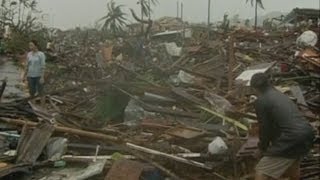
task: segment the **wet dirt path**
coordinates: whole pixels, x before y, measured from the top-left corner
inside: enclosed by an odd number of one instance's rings
[[[12,59],[7,57],[1,56],[0,59],[0,83],[1,81],[1,84],[3,79],[7,78],[7,85],[5,89],[4,93],[2,97],[1,102],[6,102],[25,97],[27,96],[27,93],[23,91],[23,85],[21,76],[22,74],[21,70],[19,68]]]

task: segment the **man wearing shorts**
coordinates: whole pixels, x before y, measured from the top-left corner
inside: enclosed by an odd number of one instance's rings
[[[294,102],[285,95],[275,89],[270,83],[267,75],[263,73],[258,73],[253,76],[251,80],[251,86],[256,90],[258,97],[254,105],[259,123],[259,137],[260,139],[259,146],[262,156],[262,158],[256,166],[256,175],[255,179],[258,180],[279,179],[284,175],[288,176],[291,180],[298,180],[300,175],[299,166],[300,158],[301,158],[308,153],[312,146],[315,134],[311,126],[304,117]]]

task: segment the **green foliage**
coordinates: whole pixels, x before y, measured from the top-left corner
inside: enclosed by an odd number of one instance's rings
[[[35,40],[38,41],[40,48],[40,50],[43,50],[46,45],[46,43],[48,35],[48,31],[46,29],[42,29],[40,30],[31,32],[27,34],[19,32],[12,32],[11,37],[10,39],[5,40],[6,53],[7,52],[15,54],[18,53],[22,53],[28,51],[29,49],[28,45],[31,40]]]
[[[102,27],[102,30],[106,32],[110,31],[113,36],[118,36],[122,34],[123,34],[124,30],[123,29],[125,25],[127,25],[126,21],[127,21],[126,17],[127,15],[122,10],[123,5],[116,5],[116,3],[112,0],[107,4],[108,12],[108,14],[100,19],[100,21],[104,21],[104,23]]]
[[[38,41],[41,47],[45,47],[47,36],[48,38],[48,30],[42,26],[43,25],[37,22],[36,13],[40,12],[36,10],[37,4],[37,0],[2,0],[0,8],[0,27],[3,32],[3,28],[7,25],[11,28],[11,34],[10,38],[5,40],[5,47],[6,47],[5,51],[11,53],[17,53],[24,52],[28,50],[28,43],[33,39]]]
[[[6,51],[10,53],[20,53],[25,51],[28,47],[28,43],[26,43],[30,40],[27,37],[19,33],[12,33],[11,38],[12,39],[6,40]]]

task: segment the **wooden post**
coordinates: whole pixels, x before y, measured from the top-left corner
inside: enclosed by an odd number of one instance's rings
[[[228,70],[228,91],[230,92],[232,90],[233,82],[233,72],[235,60],[234,53],[235,55],[234,48],[234,36],[232,33],[229,40],[229,53]]]

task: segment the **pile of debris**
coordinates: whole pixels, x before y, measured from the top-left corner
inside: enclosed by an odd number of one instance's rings
[[[315,46],[317,42],[312,39],[309,32],[297,38],[300,34],[293,32],[249,32],[240,30],[229,34],[217,34],[215,40],[209,41],[186,40],[181,48],[174,42],[157,43],[153,42],[142,42],[135,38],[101,43],[88,35],[82,40],[65,42],[56,62],[50,63],[48,81],[45,95],[35,99],[26,99],[0,104],[0,120],[5,126],[1,127],[1,148],[2,154],[0,166],[0,177],[16,175],[17,172],[33,172],[33,178],[45,180],[54,178],[65,179],[86,179],[90,177],[98,179],[164,179],[168,176],[172,179],[250,179],[253,174],[258,141],[257,119],[252,106],[254,96],[249,82],[253,74],[260,72],[269,73],[276,88],[291,97],[298,105],[305,116],[318,131],[317,142],[314,149],[303,161],[301,167],[302,179],[317,179],[320,175],[319,167],[320,163],[319,138],[320,123],[319,119],[320,99],[320,51]]]

